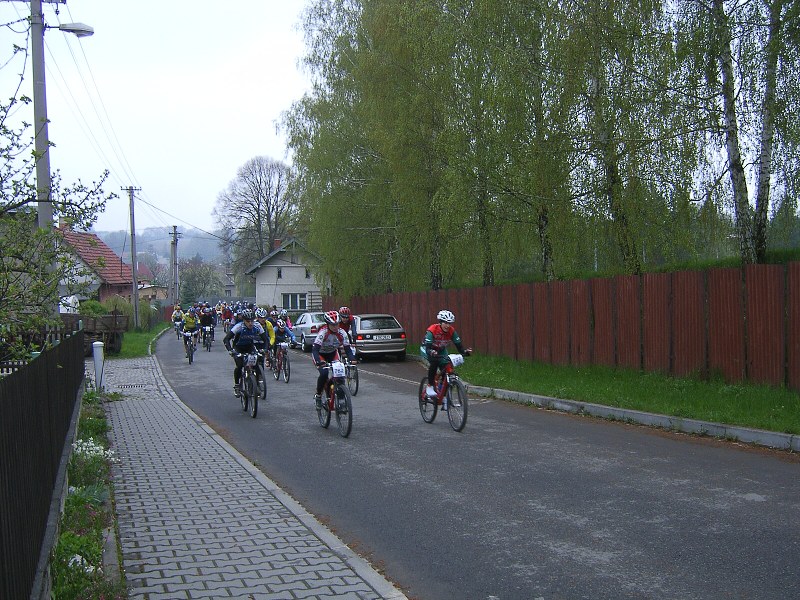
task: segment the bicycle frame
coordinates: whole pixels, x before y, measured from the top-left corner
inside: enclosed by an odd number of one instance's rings
[[[424,421],[432,424],[439,409],[446,412],[451,426],[457,432],[462,430],[466,424],[468,409],[468,398],[466,387],[455,372],[455,368],[463,363],[463,355],[450,355],[450,360],[437,368],[436,376],[432,384],[427,381],[427,377],[423,377],[418,388],[418,400],[420,412]],[[425,391],[427,385],[433,385],[436,395],[428,397]]]
[[[330,411],[335,411],[335,388],[337,383],[344,385],[346,385],[346,373],[344,363],[338,360],[322,368],[327,369],[328,379],[325,385],[327,403]]]
[[[352,400],[346,381],[346,370],[344,364],[338,359],[323,367],[327,372],[328,378],[325,384],[325,398],[321,400],[322,408],[316,408],[321,427],[327,428],[330,422],[331,415],[335,414],[341,437],[348,437],[352,427]]]

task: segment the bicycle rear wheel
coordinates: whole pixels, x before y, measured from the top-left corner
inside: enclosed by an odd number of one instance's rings
[[[258,402],[259,398],[258,385],[255,374],[250,374],[246,380],[245,385],[248,389],[249,401],[249,413],[252,418],[256,418],[258,409]]]
[[[419,408],[421,416],[426,423],[433,423],[436,417],[438,411],[437,400],[436,398],[428,398],[426,393],[427,381],[427,377],[423,377],[419,385],[418,396]]]
[[[460,380],[454,380],[447,393],[448,399],[448,419],[453,430],[457,432],[461,432],[466,424],[468,412],[468,400],[466,388]]]
[[[352,403],[350,391],[346,385],[336,384],[336,402],[335,407],[336,413],[336,417],[340,435],[345,438],[349,436],[352,428]]]
[[[352,396],[356,396],[359,388],[359,378],[358,369],[356,365],[347,365],[347,385]]]
[[[283,378],[286,383],[288,383],[290,378],[290,370],[291,372],[289,353],[285,351],[283,354]]]

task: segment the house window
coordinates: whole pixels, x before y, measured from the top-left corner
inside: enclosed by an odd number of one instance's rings
[[[281,279],[282,277],[282,270],[283,269],[279,268],[277,270],[277,279]]]
[[[227,297],[231,297],[232,295],[232,290],[228,289],[226,290],[225,291],[225,296]]]
[[[282,307],[288,310],[301,311],[305,311],[307,307],[306,293],[300,294],[282,294]]]
[[[305,277],[306,279],[310,279],[311,273],[310,275],[310,271],[307,267],[305,270]]]

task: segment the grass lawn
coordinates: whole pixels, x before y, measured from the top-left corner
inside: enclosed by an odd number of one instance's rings
[[[732,385],[716,380],[706,381],[690,378],[675,378],[657,374],[601,367],[561,367],[537,363],[515,361],[505,358],[474,355],[459,369],[461,375],[471,384],[642,411],[666,415],[755,428],[784,433],[800,434],[800,394],[784,388],[747,384]]]
[[[112,354],[108,356],[109,359],[122,358],[133,358],[147,356],[149,343],[160,333],[164,330],[171,328],[171,324],[167,323],[162,323],[150,330],[138,332],[134,331],[124,333],[120,353],[116,355]]]

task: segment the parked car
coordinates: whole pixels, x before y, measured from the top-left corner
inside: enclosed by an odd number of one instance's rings
[[[293,324],[293,332],[303,352],[310,352],[314,340],[321,327],[325,326],[324,316],[325,312],[307,312],[301,314]]]
[[[392,314],[363,314],[354,316],[354,323],[352,331],[356,354],[360,359],[367,355],[392,354],[400,360],[404,360],[406,356],[407,344],[406,332],[403,327]]]

